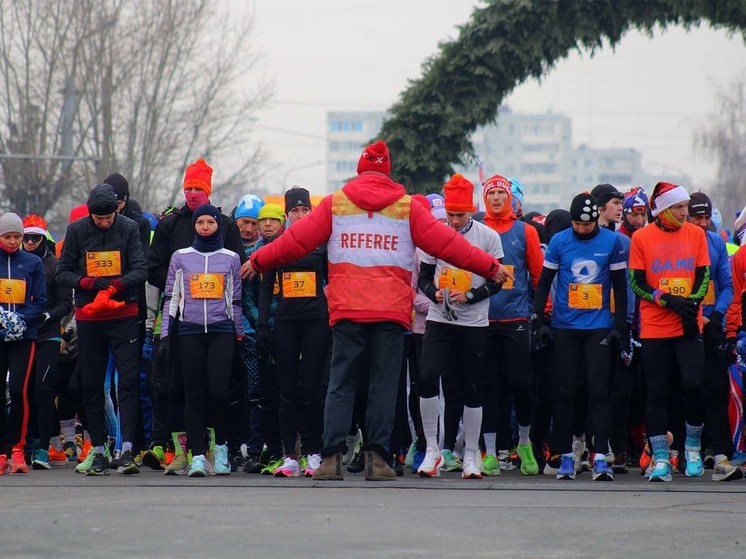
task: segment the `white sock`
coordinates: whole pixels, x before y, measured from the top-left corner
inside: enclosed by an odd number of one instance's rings
[[[594,452],[594,462],[597,460],[604,460],[604,462],[606,458],[604,454],[596,452],[595,454]]]
[[[53,448],[57,451],[62,451],[63,448],[60,436],[56,436],[51,438],[50,443]]]
[[[464,443],[464,458],[470,458],[475,459],[478,448],[478,443],[481,429],[482,419],[482,407],[472,407],[464,406],[463,413]]]
[[[420,397],[420,410],[424,435],[426,440],[426,447],[439,452],[439,448],[437,442],[437,435],[438,421],[440,410],[439,397],[425,398]]]
[[[69,441],[75,442],[75,422],[74,418],[69,420],[64,420],[60,421],[60,429],[62,436],[66,442]]]
[[[518,428],[519,438],[518,445],[530,445],[531,443],[529,435],[530,429],[530,425],[524,426],[519,425]]]
[[[105,454],[105,449],[104,445],[98,445],[92,447],[93,452],[96,453]]]
[[[486,454],[491,455],[497,457],[496,442],[496,432],[491,433],[484,433],[483,437],[484,437],[485,446]]]
[[[121,449],[122,453],[130,451],[129,452],[133,451],[132,450],[132,443],[130,442],[124,442],[122,443],[122,447]]]

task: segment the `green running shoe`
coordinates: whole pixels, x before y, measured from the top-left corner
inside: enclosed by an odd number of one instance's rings
[[[456,456],[451,450],[446,449],[440,452],[444,460],[443,467],[446,471],[461,471],[463,467],[461,459]]]
[[[273,476],[276,469],[283,465],[284,461],[283,457],[275,457],[277,458],[270,459],[266,466],[261,470],[260,475],[269,475]]]
[[[501,472],[500,465],[495,455],[487,454],[482,460],[482,474],[488,476],[499,476]]]
[[[517,448],[518,455],[521,461],[520,469],[522,474],[527,476],[536,475],[538,474],[539,468],[533,453],[533,449],[531,444],[525,444],[523,445],[519,444]]]

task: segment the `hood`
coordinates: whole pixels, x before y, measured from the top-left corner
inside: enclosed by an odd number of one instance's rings
[[[406,194],[404,187],[383,174],[375,172],[364,172],[347,183],[342,190],[356,206],[362,209],[370,211],[379,211],[395,202]]]

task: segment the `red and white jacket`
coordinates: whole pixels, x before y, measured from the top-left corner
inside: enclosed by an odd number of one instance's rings
[[[327,242],[329,267],[327,295],[331,325],[346,319],[358,322],[394,321],[407,328],[411,325],[413,297],[411,284],[415,247],[451,264],[489,279],[498,271],[499,263],[493,257],[469,243],[454,230],[437,221],[423,205],[412,201],[402,186],[381,173],[365,172],[350,181],[340,190],[328,196],[306,217],[292,226],[280,237],[251,255],[251,265],[258,273],[294,260]]]

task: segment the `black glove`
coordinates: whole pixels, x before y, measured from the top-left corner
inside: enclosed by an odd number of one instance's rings
[[[660,299],[665,302],[665,306],[682,318],[682,321],[687,320],[696,319],[698,313],[699,305],[696,301],[675,295],[665,294]]]
[[[696,315],[694,318],[685,317],[687,318],[682,317],[683,335],[686,337],[693,338],[700,334],[699,326]]]
[[[737,338],[731,337],[733,338],[727,338],[723,346],[726,357],[729,363],[734,364],[738,361],[737,351],[736,353]]]
[[[717,311],[713,311],[708,318],[709,318],[709,322],[704,325],[702,333],[709,340],[717,347],[725,342],[725,334],[723,330],[723,314]]]
[[[111,285],[111,280],[107,278],[101,277],[96,277],[93,284],[94,289],[99,291],[107,289]]]
[[[257,349],[260,355],[264,355],[271,356],[273,352],[273,332],[268,326],[260,326],[257,332],[256,341]]]
[[[623,334],[617,327],[612,327],[607,334],[607,336],[601,341],[601,345],[608,345],[616,347],[620,347],[623,338]]]
[[[167,362],[170,356],[170,337],[161,337],[158,343],[157,352],[157,357],[160,362]]]
[[[533,314],[531,318],[531,330],[534,341],[534,347],[538,349],[552,342],[553,340],[553,333],[551,328],[544,317],[536,314]]]

